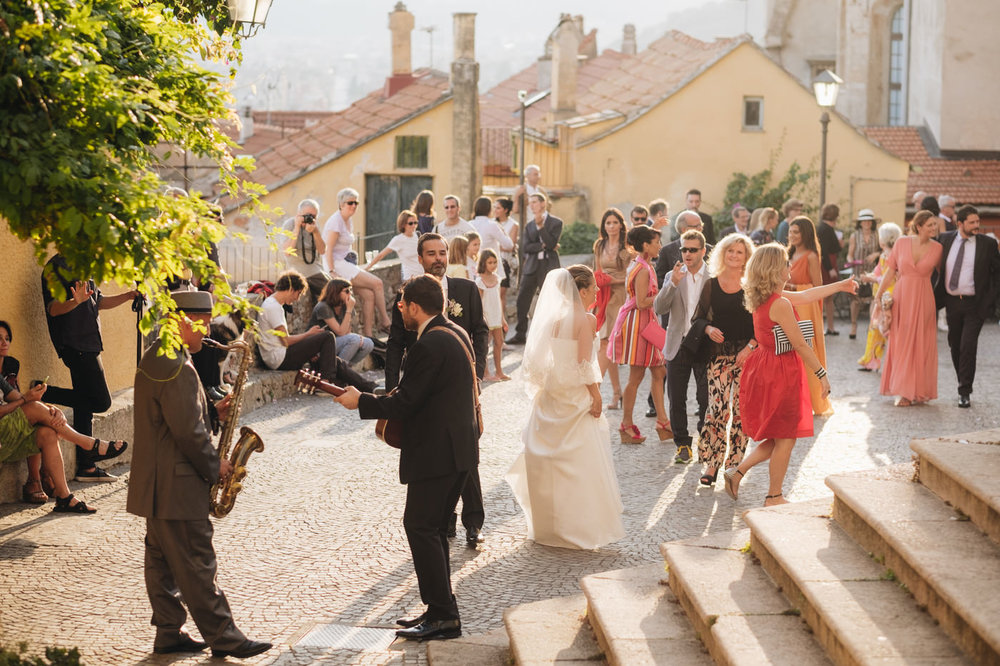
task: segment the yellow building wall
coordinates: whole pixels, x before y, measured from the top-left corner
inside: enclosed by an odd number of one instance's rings
[[[353,230],[356,237],[365,236],[365,175],[432,176],[436,214],[443,218],[443,197],[452,191],[452,102],[449,100],[301,177],[272,191],[262,200],[269,205],[281,207],[285,213],[277,222],[292,214],[301,200],[313,197],[321,206],[321,218],[323,222],[337,210],[336,195],[343,188],[350,187],[358,191],[362,204],[353,219]],[[395,137],[402,135],[428,135],[428,169],[395,169]],[[472,216],[472,202],[463,201],[461,214],[465,219]]]
[[[41,267],[36,263],[33,246],[29,243],[16,239],[10,232],[6,222],[0,218],[0,253],[6,266],[5,288],[0,291],[0,317],[11,325],[13,337],[10,354],[21,362],[20,378],[21,386],[26,389],[32,379],[43,379],[48,376],[50,385],[71,387],[69,372],[57,356],[49,338],[41,292]],[[102,311],[100,316],[104,349],[102,359],[109,387],[112,392],[133,386],[136,352],[135,315],[127,304],[114,309]],[[115,285],[102,285],[104,294],[116,294],[125,290]]]
[[[750,174],[766,169],[775,155],[773,183],[780,179],[793,161],[818,171],[821,148],[820,109],[809,91],[752,45],[743,44],[645,115],[576,151],[576,183],[589,196],[591,213],[596,223],[607,206],[622,207],[627,216],[630,205],[662,197],[670,203],[671,216],[685,208],[685,192],[693,187],[702,190],[702,211],[712,213],[721,207],[727,185],[735,171]],[[829,125],[827,201],[841,205],[840,227],[848,230],[852,216],[861,208],[871,208],[885,221],[903,220],[908,164],[875,146],[841,118],[833,114]],[[742,130],[743,96],[763,96],[763,131]],[[732,223],[726,219],[716,221],[717,230]],[[812,189],[818,199],[818,179]],[[817,199],[807,203],[815,209]]]

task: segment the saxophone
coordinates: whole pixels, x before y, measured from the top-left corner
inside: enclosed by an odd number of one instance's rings
[[[236,350],[242,354],[237,378],[233,386],[228,418],[222,429],[220,436],[218,450],[220,459],[228,459],[234,467],[231,475],[224,481],[214,484],[210,491],[210,511],[213,516],[221,518],[229,514],[233,507],[238,494],[242,489],[242,481],[247,473],[246,464],[251,454],[255,452],[263,451],[264,445],[261,437],[250,428],[245,426],[240,429],[240,438],[230,452],[231,444],[239,414],[244,386],[252,359],[252,355],[249,344],[240,338],[227,346],[209,338],[204,338],[203,344],[227,352]]]

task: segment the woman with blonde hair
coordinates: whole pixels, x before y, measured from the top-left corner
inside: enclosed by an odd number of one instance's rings
[[[448,265],[446,271],[447,277],[469,278],[468,272],[467,251],[469,244],[468,238],[464,235],[458,235],[451,238],[448,242]]]
[[[754,335],[753,319],[745,306],[742,282],[746,265],[755,250],[751,240],[740,234],[730,234],[722,239],[714,248],[709,261],[709,272],[712,277],[706,282],[694,315],[694,321],[707,320],[705,329],[708,365],[707,374],[709,399],[698,447],[699,460],[707,465],[700,481],[702,485],[713,486],[719,469],[735,466],[742,461],[748,440],[742,425],[739,395],[742,368],[748,356],[757,345]]]
[[[751,215],[750,227],[751,231],[750,238],[755,246],[758,246],[775,241],[774,233],[779,221],[779,216],[776,209],[770,207],[756,208]]]
[[[858,285],[852,278],[798,292],[786,292],[782,290],[791,276],[786,248],[775,243],[762,246],[754,252],[747,264],[744,292],[746,307],[753,315],[755,338],[759,343],[746,360],[740,386],[741,417],[746,433],[759,444],[740,464],[725,471],[726,491],[735,501],[741,480],[752,467],[769,459],[769,488],[763,506],[784,505],[782,486],[796,438],[814,436],[805,368],[820,381],[824,398],[830,393],[830,386],[826,371],[801,332],[794,306],[819,301],[840,291],[855,293]],[[783,332],[791,349],[776,347],[776,335],[779,330]]]
[[[879,370],[885,350],[888,335],[891,324],[891,311],[883,312],[881,304],[873,299],[870,308],[870,320],[867,335],[866,346],[863,356],[858,360],[859,370],[866,371]],[[878,228],[878,238],[881,249],[881,254],[873,271],[862,276],[860,281],[876,285],[873,289],[877,289],[882,281],[888,266],[888,258],[896,242],[902,235],[902,229],[894,223],[888,222]],[[883,294],[889,294],[890,300],[895,284],[888,284]]]

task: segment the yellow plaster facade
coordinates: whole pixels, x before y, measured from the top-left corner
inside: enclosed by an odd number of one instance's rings
[[[5,288],[0,291],[0,317],[11,325],[13,338],[9,354],[21,362],[20,379],[22,387],[27,388],[32,379],[43,379],[48,376],[50,385],[70,387],[69,372],[57,356],[49,338],[41,294],[41,267],[36,263],[32,244],[16,239],[10,232],[6,222],[0,218],[0,256],[4,257],[6,269]],[[102,311],[100,315],[104,348],[102,359],[109,388],[114,392],[132,386],[135,372],[136,340],[136,316],[126,304],[114,309]],[[104,285],[101,290],[108,295],[125,291],[116,285]]]

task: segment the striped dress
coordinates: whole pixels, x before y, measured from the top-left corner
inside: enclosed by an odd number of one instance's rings
[[[640,309],[636,305],[635,282],[641,271],[647,271],[649,277],[648,288],[648,296],[655,296],[658,290],[655,270],[639,255],[629,268],[626,280],[626,300],[620,310],[609,340],[607,351],[608,358],[617,364],[650,367],[664,365],[664,358],[662,352],[642,337],[641,332],[648,323],[655,318],[652,306]]]

